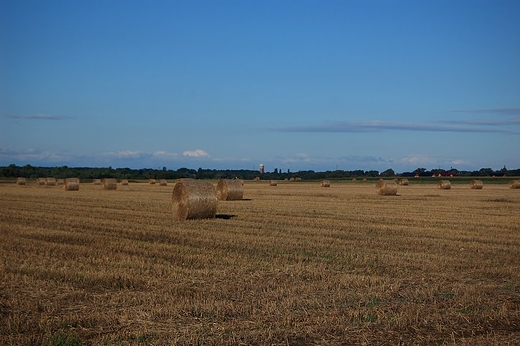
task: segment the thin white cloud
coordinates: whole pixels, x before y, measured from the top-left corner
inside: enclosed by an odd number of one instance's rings
[[[484,113],[496,114],[509,115],[520,115],[520,108],[516,107],[512,107],[514,108],[503,108],[481,109],[469,109],[453,110],[448,112],[455,113],[471,113],[475,114]]]
[[[52,151],[46,150],[40,150],[32,148],[17,150],[19,149],[1,148],[0,151],[0,159],[5,160],[12,160],[29,162],[46,162],[55,163],[64,162],[70,159],[70,156],[63,153],[57,153]]]
[[[467,133],[493,133],[516,134],[520,134],[518,131],[504,130],[491,127],[473,126],[457,126],[442,124],[414,123],[406,122],[392,122],[375,120],[373,121],[360,122],[344,121],[339,121],[329,122],[325,124],[317,125],[295,126],[276,128],[271,129],[275,131],[286,132],[311,132],[332,133],[336,132],[341,133],[371,132],[394,131],[429,132],[444,132]],[[478,125],[473,123],[471,125]]]
[[[505,119],[488,119],[466,120],[451,120],[445,121],[446,123],[466,125],[490,126],[519,125],[520,125],[520,116],[519,118]]]
[[[136,151],[124,150],[126,151],[108,152],[104,153],[103,156],[120,159],[141,159],[141,158],[150,156],[150,153],[147,153],[143,151]]]
[[[174,159],[179,157],[180,156],[176,153],[169,152],[165,151],[156,151],[152,153],[152,156],[155,158],[170,159]]]
[[[411,154],[401,158],[400,162],[403,164],[420,165],[431,165],[437,163],[438,159],[439,158],[430,155],[422,154]]]
[[[30,120],[67,120],[76,119],[76,117],[63,115],[41,114],[32,114],[30,115],[9,115],[5,116],[5,117],[13,119]]]
[[[184,151],[183,154],[184,156],[193,157],[210,157],[210,155],[205,151],[201,149],[195,149],[197,150],[192,150]]]

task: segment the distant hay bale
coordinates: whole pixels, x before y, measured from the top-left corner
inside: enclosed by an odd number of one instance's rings
[[[380,179],[376,184],[376,193],[383,196],[396,195],[397,193],[397,184],[396,182],[392,180],[390,181],[386,181],[382,179]]]
[[[181,221],[189,219],[193,219],[214,218],[216,214],[218,201],[214,186],[210,182],[204,181],[193,180],[191,181],[177,181],[173,189],[172,200],[172,207],[175,221]]]
[[[520,189],[520,180],[513,180],[509,182],[509,185],[510,189]]]
[[[218,200],[224,200],[222,201],[231,200],[242,200],[244,191],[243,188],[243,181],[236,179],[222,179],[218,182],[216,191]]]
[[[328,180],[322,180],[321,182],[321,186],[324,187],[330,187],[330,181]]]
[[[471,190],[472,189],[482,189],[483,187],[483,182],[480,180],[472,180],[470,183]]]
[[[18,177],[16,183],[18,185],[26,185],[27,183],[27,182],[26,178],[22,177]]]
[[[254,177],[253,181],[259,181],[260,179],[260,177]]]
[[[361,181],[366,182],[368,181],[367,178],[365,178]]]
[[[36,183],[36,185],[45,185],[45,178],[39,178],[35,181]]]
[[[64,179],[57,179],[56,181],[56,185],[60,186],[64,185]]]
[[[64,189],[67,191],[78,191],[80,182],[79,178],[66,178],[64,181]]]
[[[167,184],[168,184],[166,179],[160,179],[158,184],[160,185],[158,186],[167,186]]]
[[[93,179],[93,185],[101,185],[102,183],[101,179]]]
[[[112,178],[107,178],[103,179],[103,189],[108,190],[116,190],[117,188],[117,180]]]
[[[45,185],[48,186],[56,186],[56,179],[51,177],[47,177],[46,179],[45,177]]]
[[[277,181],[275,180],[270,180],[269,182],[269,186],[277,186]]]
[[[357,180],[358,179],[354,178],[353,177],[352,182],[356,182]]]
[[[121,185],[127,186],[129,183],[127,179],[124,179],[120,181]]]
[[[404,186],[408,186],[409,184],[409,183],[408,179],[404,178],[402,178],[399,183],[400,183],[400,185]]]
[[[156,180],[154,179],[149,179],[149,184],[154,185],[152,184],[156,184]]]
[[[448,180],[442,180],[438,182],[438,186],[440,189],[444,189],[446,190],[451,189],[451,182]]]

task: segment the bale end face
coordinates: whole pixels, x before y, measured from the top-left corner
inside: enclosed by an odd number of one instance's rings
[[[451,182],[448,180],[442,180],[438,182],[438,187],[441,189],[446,190],[451,189]]]
[[[68,178],[64,180],[64,190],[69,191],[78,191],[79,189],[79,182],[80,184],[79,178]]]
[[[387,181],[380,179],[376,184],[376,193],[379,195],[384,196],[397,195],[397,183],[394,181]]]
[[[326,180],[322,180],[321,182],[321,186],[324,187],[330,187],[330,181]]]
[[[18,185],[26,185],[27,183],[26,178],[20,177],[18,177],[16,183]]]
[[[520,180],[513,180],[509,182],[509,185],[510,189],[520,189]]]
[[[214,218],[217,210],[217,198],[214,186],[209,182],[193,180],[195,181],[192,181],[177,182],[174,187],[172,195],[172,207],[175,221],[182,221],[192,219]]]
[[[221,179],[217,185],[217,199],[222,201],[231,200],[243,200],[243,181],[236,179]]]
[[[483,182],[480,180],[472,180],[470,183],[471,190],[472,189],[482,189],[483,187]]]
[[[103,181],[103,189],[108,190],[116,190],[117,188],[117,180],[115,179],[109,178],[105,178]]]

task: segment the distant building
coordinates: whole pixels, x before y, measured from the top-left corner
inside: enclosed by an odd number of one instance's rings
[[[264,174],[264,165],[262,164],[260,164],[259,168],[260,174]]]

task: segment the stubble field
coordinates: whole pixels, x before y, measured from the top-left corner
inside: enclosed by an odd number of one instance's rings
[[[365,344],[418,345],[431,344],[486,345],[520,344],[520,192],[502,184],[486,184],[482,190],[471,190],[467,184],[453,184],[451,190],[440,190],[434,185],[411,181],[409,186],[399,186],[398,196],[377,196],[373,182],[334,182],[326,189],[317,182],[281,182],[275,187],[265,182],[246,182],[243,201],[219,201],[216,219],[173,222],[171,204],[172,182],[163,187],[134,182],[109,192],[91,184],[81,184],[79,191],[65,191],[60,187],[43,187],[0,184],[0,345],[312,345]]]

